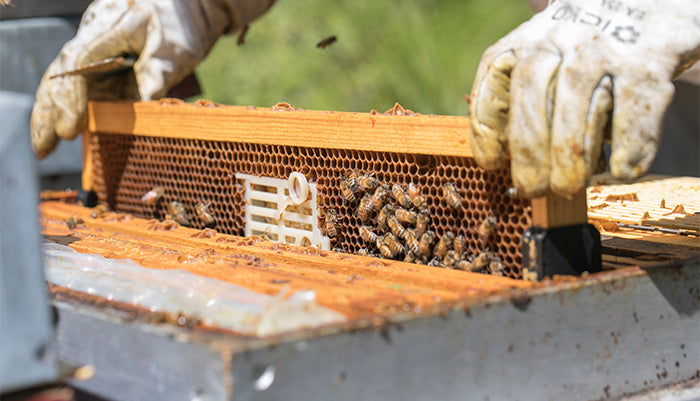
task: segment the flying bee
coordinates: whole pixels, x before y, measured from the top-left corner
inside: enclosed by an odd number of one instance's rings
[[[337,231],[336,227],[337,221],[337,217],[335,209],[329,209],[325,211],[324,228],[326,235],[330,238],[335,238],[337,235]]]
[[[478,227],[477,231],[480,238],[482,242],[487,242],[492,235],[495,229],[497,223],[497,219],[494,215],[489,215]]]
[[[435,232],[429,230],[424,233],[420,238],[419,243],[419,255],[428,257],[431,254],[433,242],[434,242],[436,237]]]
[[[430,218],[428,213],[426,209],[422,209],[418,214],[416,224],[416,236],[421,237],[428,229],[430,222]]]
[[[453,248],[458,258],[462,258],[463,257],[466,244],[466,240],[464,236],[463,235],[459,235],[455,237],[453,244]]]
[[[404,237],[406,246],[409,250],[409,251],[415,255],[419,255],[421,254],[420,250],[418,237],[416,235],[416,231],[413,229],[407,229]]]
[[[364,225],[360,227],[359,232],[360,237],[366,242],[369,243],[376,244],[378,240],[378,235],[372,231],[371,227]]]
[[[443,186],[443,195],[446,200],[448,205],[453,208],[458,210],[462,208],[463,200],[455,187],[452,183],[445,183]]]
[[[357,215],[363,223],[369,219],[370,213],[373,208],[370,202],[371,194],[365,194],[360,201],[357,210]]]
[[[171,218],[179,224],[183,226],[189,226],[190,222],[187,216],[186,210],[184,204],[178,201],[172,201],[168,206],[168,213]]]
[[[77,216],[71,216],[66,220],[66,224],[69,229],[71,230],[75,229],[75,227],[84,223],[83,219]]]
[[[389,247],[394,256],[401,255],[405,254],[405,248],[398,240],[393,234],[389,233],[389,234],[385,235],[383,240],[384,244]]]
[[[357,200],[357,194],[361,193],[361,189],[359,186],[355,177],[343,177],[340,181],[340,189],[343,196],[348,202],[352,203]]]
[[[447,231],[439,238],[438,242],[433,251],[433,255],[438,257],[443,260],[448,251],[452,248],[455,236],[451,231]]]
[[[380,182],[371,174],[366,175],[357,175],[357,182],[359,186],[362,190],[368,191],[372,191],[376,189],[380,186]]]
[[[419,188],[412,183],[409,183],[407,193],[415,207],[420,210],[426,208],[427,204],[425,197],[423,197]]]
[[[458,257],[455,251],[453,250],[449,250],[446,254],[442,261],[445,268],[453,269],[458,261]]]
[[[387,225],[391,231],[396,237],[400,238],[404,238],[405,233],[405,229],[400,223],[395,215],[393,215],[388,217],[386,221]]]
[[[392,215],[394,212],[394,206],[390,204],[386,203],[378,214],[376,220],[378,228],[383,229],[386,227],[386,222],[388,217]]]
[[[400,222],[412,225],[415,225],[417,221],[417,212],[407,210],[399,207],[395,211],[395,216]]]
[[[412,201],[405,190],[402,186],[398,184],[394,184],[391,189],[391,193],[394,199],[403,207],[407,209],[411,208],[412,204]]]
[[[378,213],[382,208],[390,191],[388,185],[382,183],[375,191],[371,199],[373,212]]]
[[[209,203],[205,204],[202,202],[198,202],[195,206],[195,211],[198,217],[206,226],[210,226],[214,225],[215,221],[214,217],[208,210],[210,205]]]
[[[337,37],[335,36],[330,36],[328,37],[323,39],[316,44],[316,47],[320,49],[324,49],[337,41]]]
[[[157,203],[161,199],[164,194],[164,188],[161,186],[154,187],[148,192],[142,196],[141,201],[142,202],[147,205],[153,205]]]

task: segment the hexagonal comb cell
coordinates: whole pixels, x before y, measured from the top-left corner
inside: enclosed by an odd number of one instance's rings
[[[193,139],[183,139],[103,133],[91,135],[95,190],[101,202],[113,209],[147,218],[164,219],[168,214],[167,205],[174,201],[181,202],[184,206],[192,227],[201,228],[213,226],[197,215],[197,205],[203,203],[214,220],[213,227],[223,233],[243,236],[245,232],[245,203],[244,188],[236,178],[237,173],[285,180],[295,171],[301,172],[316,185],[320,215],[332,208],[335,214],[336,241],[330,245],[335,250],[351,253],[367,252],[367,242],[360,237],[360,227],[367,224],[358,215],[359,199],[352,202],[343,193],[341,182],[353,173],[371,177],[390,188],[397,184],[408,191],[409,183],[425,200],[424,208],[430,217],[430,228],[439,239],[449,231],[462,244],[465,254],[474,256],[489,250],[503,262],[502,275],[521,278],[520,239],[528,224],[528,201],[509,198],[505,193],[511,184],[509,170],[486,171],[476,166],[473,158],[257,144]],[[163,187],[163,195],[158,201],[147,204],[140,199],[155,187]],[[484,222],[490,219],[493,225],[487,236],[482,233]],[[459,202],[455,202],[445,190],[446,184],[459,196]],[[375,217],[371,226],[378,231]],[[409,229],[412,223],[403,223]]]

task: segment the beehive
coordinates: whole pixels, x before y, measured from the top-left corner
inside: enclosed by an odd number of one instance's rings
[[[340,180],[351,171],[371,174],[383,183],[406,185],[411,182],[418,187],[426,199],[433,229],[439,237],[448,231],[465,237],[467,254],[476,255],[488,249],[496,253],[504,263],[506,277],[521,277],[521,236],[530,223],[530,201],[509,198],[505,193],[511,185],[509,170],[486,171],[476,166],[466,140],[468,120],[460,117],[406,115],[396,108],[392,114],[300,111],[289,108],[262,109],[167,102],[141,103],[94,103],[90,105],[90,134],[86,140],[92,175],[90,186],[97,192],[99,201],[112,209],[147,218],[163,219],[167,215],[166,205],[173,200],[184,203],[189,214],[195,216],[195,203],[207,202],[218,232],[243,236],[244,232],[245,197],[241,183],[236,180],[236,173],[284,179],[297,170],[317,185],[319,204],[337,211],[337,235],[333,247],[338,251],[355,253],[368,246],[359,236],[359,227],[363,224],[356,214],[357,204],[348,202],[340,191]],[[445,183],[453,183],[464,200],[462,208],[451,208],[441,190]],[[487,241],[480,240],[477,227],[492,214],[498,220],[493,234]],[[140,198],[155,186],[162,186],[165,190],[161,201],[148,206]],[[192,218],[192,227],[203,228],[204,222]]]

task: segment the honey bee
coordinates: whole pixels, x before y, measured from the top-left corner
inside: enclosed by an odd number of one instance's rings
[[[499,257],[495,257],[490,261],[489,268],[490,272],[492,275],[503,276],[504,274],[504,266],[500,258]]]
[[[419,188],[412,183],[409,183],[407,193],[415,207],[420,210],[426,208],[427,204],[426,199],[422,196]]]
[[[442,264],[439,259],[440,258],[434,257],[426,264],[429,266],[438,267],[442,267]]]
[[[486,269],[490,266],[491,262],[495,257],[490,251],[485,251],[472,260],[463,270],[467,270],[473,272],[479,272]]]
[[[442,261],[443,261],[443,266],[446,268],[453,269],[458,261],[457,253],[453,250],[449,250],[446,254]]]
[[[317,43],[316,47],[320,49],[324,49],[337,41],[337,37],[333,35],[333,36],[328,37],[323,39]]]
[[[492,235],[495,229],[497,223],[497,219],[494,215],[490,215],[479,225],[477,231],[480,238],[482,242],[487,242]]]
[[[206,226],[210,226],[214,225],[215,221],[213,216],[208,209],[210,205],[209,203],[205,204],[202,202],[198,202],[195,206],[195,211],[198,217]]]
[[[408,224],[415,225],[417,221],[417,212],[407,210],[399,207],[395,211],[395,216],[400,222]]]
[[[428,229],[430,222],[430,218],[427,210],[423,209],[418,213],[416,224],[416,236],[421,237]]]
[[[367,221],[373,208],[370,202],[371,197],[370,194],[365,194],[360,201],[357,210],[357,215],[360,219],[363,222]]]
[[[470,262],[467,260],[459,260],[461,261],[457,261],[454,267],[454,269],[459,270],[470,271],[471,262]]]
[[[390,204],[385,204],[377,216],[376,220],[378,228],[383,229],[386,227],[386,222],[387,218],[393,214],[394,210],[394,206]]]
[[[329,238],[335,238],[337,235],[337,231],[336,227],[337,221],[337,217],[335,209],[328,209],[325,213],[324,226],[324,230],[326,234]]]
[[[162,197],[164,193],[164,188],[160,186],[156,186],[148,192],[142,196],[141,201],[142,202],[147,205],[153,205],[157,203]]]
[[[358,255],[363,256],[367,256],[371,253],[370,252],[367,248],[361,248],[356,251],[357,256]]]
[[[393,234],[390,233],[384,236],[383,241],[384,245],[388,246],[393,254],[392,258],[398,255],[403,255],[405,252],[405,248],[398,240]]]
[[[428,229],[420,238],[419,243],[419,255],[427,257],[431,254],[433,242],[435,241],[436,236],[434,232]]]
[[[446,256],[447,252],[451,249],[454,241],[455,235],[450,231],[448,231],[443,234],[438,241],[437,245],[435,246],[433,251],[433,255],[438,257],[442,259]]]
[[[509,198],[513,198],[514,199],[519,197],[519,193],[518,189],[514,187],[511,187],[506,190],[506,194]]]
[[[459,235],[455,237],[453,244],[453,248],[458,258],[462,258],[463,257],[466,244],[466,240],[464,236],[463,235]]]
[[[382,244],[379,248],[380,253],[382,257],[390,259],[395,257],[396,255],[387,244]]]
[[[409,250],[409,251],[415,255],[421,255],[418,238],[414,229],[407,229],[404,237],[406,246]]]
[[[380,182],[371,174],[367,175],[357,175],[357,182],[359,186],[362,190],[368,191],[372,191],[380,186]]]
[[[179,224],[183,226],[189,226],[190,222],[187,216],[186,210],[184,204],[178,201],[172,201],[168,206],[168,213],[171,218]]]
[[[394,235],[399,238],[404,238],[405,233],[405,229],[399,222],[396,216],[392,215],[387,218],[386,222],[389,228]]]
[[[389,195],[389,190],[388,185],[382,183],[375,191],[370,200],[372,208],[372,213],[378,213],[382,208],[385,203],[388,193]]]
[[[443,195],[446,200],[448,205],[453,208],[458,210],[462,208],[463,200],[455,187],[452,183],[445,183],[443,186]]]
[[[355,202],[357,199],[357,194],[361,192],[360,188],[355,177],[345,177],[340,180],[340,189],[342,194],[347,201],[351,203]]]
[[[403,207],[408,209],[411,208],[412,204],[411,198],[409,197],[407,193],[402,186],[398,184],[394,184],[391,189],[391,193],[394,199]]]
[[[83,219],[77,216],[71,216],[66,220],[66,224],[69,229],[71,230],[75,229],[75,227],[84,223]]]
[[[95,219],[99,217],[102,217],[108,210],[106,206],[101,204],[95,207],[91,215],[92,218]]]
[[[378,241],[378,235],[372,231],[371,227],[364,225],[360,227],[359,232],[360,237],[366,242],[376,244]]]
[[[414,253],[413,252],[409,250],[410,251],[407,251],[403,261],[407,263],[413,263],[416,261],[416,257]]]

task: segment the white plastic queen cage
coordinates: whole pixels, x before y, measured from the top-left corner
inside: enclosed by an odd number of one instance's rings
[[[264,236],[272,241],[300,246],[314,246],[326,250],[330,249],[330,238],[323,235],[318,225],[319,214],[318,210],[316,184],[308,182],[304,175],[298,172],[294,172],[285,180],[237,173],[236,178],[244,184],[245,207],[245,236],[257,235]]]

